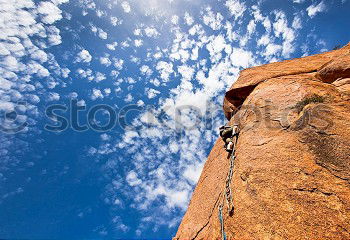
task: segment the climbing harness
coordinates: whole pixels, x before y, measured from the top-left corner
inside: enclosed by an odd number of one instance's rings
[[[225,144],[224,149],[231,154],[230,159],[230,165],[228,174],[226,179],[225,186],[224,194],[226,201],[228,212],[230,216],[232,216],[234,208],[231,184],[233,174],[235,155],[235,151],[238,138],[239,130],[237,125],[233,125],[235,126],[224,126],[220,127],[220,135],[223,140]],[[219,217],[221,229],[222,240],[226,240],[226,235],[224,229],[224,222],[222,212],[222,211],[224,203],[223,201],[219,206]]]

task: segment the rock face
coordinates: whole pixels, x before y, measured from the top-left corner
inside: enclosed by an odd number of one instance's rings
[[[251,68],[242,71],[239,78],[225,95],[224,106],[225,115],[231,122],[239,125],[241,130],[238,139],[233,177],[231,182],[234,207],[233,215],[229,215],[225,204],[222,211],[224,233],[228,239],[350,239],[350,44],[341,49],[318,55]],[[223,148],[223,142],[218,139],[209,156],[193,194],[190,204],[174,239],[222,239],[222,234],[218,206],[224,202],[225,180],[229,170],[229,157]]]

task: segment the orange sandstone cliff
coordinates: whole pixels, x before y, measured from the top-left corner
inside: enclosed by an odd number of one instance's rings
[[[223,227],[227,239],[350,239],[350,43],[344,48],[318,55],[255,67],[242,71],[239,78],[225,95],[224,110],[226,117],[233,123],[239,124],[241,130],[236,149],[236,157],[231,185],[232,189],[234,207],[233,216],[229,215],[226,206],[223,207]],[[188,208],[174,239],[222,239],[222,234],[218,206],[223,202],[226,177],[229,169],[229,157],[223,148],[222,140],[218,139],[206,162]]]

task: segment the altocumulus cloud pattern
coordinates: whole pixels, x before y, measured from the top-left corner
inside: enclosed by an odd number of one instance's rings
[[[183,215],[208,153],[217,137],[217,128],[225,121],[221,109],[224,93],[236,79],[240,70],[251,66],[323,52],[348,42],[350,34],[344,35],[344,29],[350,29],[348,15],[350,4],[347,0],[263,0],[259,1],[227,0],[124,0],[0,0],[0,227],[0,238],[172,238]]]

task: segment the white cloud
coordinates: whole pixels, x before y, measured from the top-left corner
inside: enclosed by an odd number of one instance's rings
[[[135,39],[137,40],[134,40],[134,43],[135,47],[139,47],[143,45],[143,40],[139,39]]]
[[[86,106],[86,104],[84,100],[80,100],[77,102],[77,106]]]
[[[96,89],[94,88],[92,91],[92,93],[90,97],[93,101],[94,100],[99,99],[97,98],[103,99],[104,97],[101,91],[102,90]]]
[[[113,16],[109,19],[111,20],[111,24],[114,26],[121,25],[123,21],[114,16]]]
[[[59,83],[63,72],[54,55],[50,53],[50,46],[61,44],[60,30],[56,27],[51,25],[62,19],[62,12],[56,5],[67,2],[64,0],[42,1],[22,0],[0,0],[0,56],[0,70],[1,74],[0,81],[0,109],[5,110],[14,110],[14,106],[19,112],[15,122],[26,122],[31,123],[31,126],[23,130],[23,132],[31,131],[36,129],[36,123],[42,114],[40,113],[37,105],[42,99],[49,100],[57,97],[56,93],[49,93],[48,89],[56,87]],[[13,136],[6,136],[2,135],[0,138],[0,158],[7,160],[2,162],[3,166],[3,170],[8,168],[7,163],[11,163],[11,167],[15,168],[18,162],[14,153],[19,148],[24,155],[29,150],[25,141],[18,143]],[[10,127],[13,126],[14,122],[9,123],[5,121],[1,125]],[[26,102],[26,106],[16,106],[18,101],[22,102]],[[0,179],[2,179],[2,175],[5,171],[0,174]]]
[[[131,45],[127,42],[129,41],[123,41],[122,43],[121,41],[121,46],[124,48],[126,48],[130,46]]]
[[[47,62],[48,58],[47,54],[42,50],[39,49],[35,51],[31,54],[32,59],[40,61],[42,63]]]
[[[158,59],[162,57],[162,53],[160,52],[158,52],[154,54],[153,57],[154,59]]]
[[[107,32],[103,31],[102,29],[98,29],[98,35],[101,39],[105,40],[109,37],[108,36]]]
[[[60,34],[60,30],[54,26],[51,26],[46,28],[47,32],[50,33],[48,37],[48,41],[50,45],[50,46],[54,46],[58,45],[62,43],[62,40]]]
[[[50,93],[49,94],[47,98],[47,101],[58,101],[60,99],[60,95],[57,93],[52,92]]]
[[[0,64],[4,67],[11,71],[18,71],[19,66],[19,62],[16,60],[18,59],[12,56],[7,56],[4,58],[3,59]]]
[[[132,171],[129,172],[126,177],[126,180],[129,185],[132,186],[140,185],[142,183],[140,179],[138,177],[136,172],[132,170]]]
[[[122,70],[123,68],[124,61],[123,59],[113,58],[114,66],[117,70]]]
[[[192,78],[194,74],[194,70],[195,71],[192,67],[185,65],[183,65],[178,67],[178,71],[181,75],[183,79],[183,80],[188,81],[190,81]]]
[[[189,26],[193,24],[194,23],[194,19],[192,17],[188,12],[185,12],[184,18],[187,25]]]
[[[276,37],[282,37],[283,40],[282,45],[282,51],[281,53],[283,57],[288,58],[295,50],[294,44],[295,38],[295,32],[293,28],[288,27],[288,21],[285,13],[281,11],[275,11],[276,19],[274,23],[273,24],[274,33]]]
[[[151,79],[150,82],[151,83],[155,86],[157,87],[160,86],[160,81],[159,80],[155,78],[156,79]]]
[[[76,71],[78,75],[82,78],[88,78],[90,82],[91,81],[93,80],[92,73],[93,75],[93,73],[91,69],[83,70],[85,69],[78,68],[80,69],[76,69],[78,70]]]
[[[115,48],[119,45],[118,44],[117,42],[114,42],[110,44],[106,44],[106,46],[108,49],[113,51],[117,49]]]
[[[159,35],[160,35],[156,28],[152,27],[146,27],[144,30],[144,31],[146,35],[146,36],[155,38],[156,37]]]
[[[157,63],[156,70],[158,70],[160,74],[160,78],[164,80],[164,81],[168,81],[170,76],[173,72],[173,65],[172,63],[168,63],[163,61],[161,61]]]
[[[121,217],[117,216],[115,217],[114,217],[112,221],[115,225],[116,229],[125,233],[129,231],[130,229],[130,227],[124,224],[122,221]]]
[[[111,89],[109,88],[105,88],[104,90],[105,96],[109,96],[111,93]]]
[[[193,36],[194,35],[202,36],[204,35],[204,31],[202,25],[196,24],[190,28],[188,32],[189,32],[189,34]]]
[[[144,75],[148,77],[150,77],[152,74],[153,73],[152,69],[148,66],[147,65],[143,65],[140,69],[142,75]]]
[[[250,67],[250,66],[254,65],[255,62],[254,59],[252,52],[243,50],[244,49],[238,48],[233,48],[232,51],[230,58],[232,62],[232,65],[237,67],[246,68]]]
[[[209,8],[206,9],[206,13],[203,17],[203,23],[209,26],[214,30],[219,30],[222,26],[221,22],[223,21],[223,17],[220,13],[216,13],[216,14]]]
[[[125,80],[130,84],[132,84],[136,83],[136,80],[134,78],[129,77]]]
[[[107,141],[111,139],[111,136],[105,133],[104,133],[100,135],[101,140],[103,141]]]
[[[150,99],[154,98],[155,97],[159,94],[160,94],[160,91],[150,88],[146,88],[147,97]]]
[[[171,191],[166,193],[166,199],[169,206],[170,207],[178,207],[184,210],[185,208],[186,210],[189,199],[189,193],[187,190],[184,190],[180,191]]]
[[[4,43],[0,43],[0,55],[4,56],[9,55],[12,53],[5,47]]]
[[[228,9],[230,10],[231,14],[235,16],[235,20],[236,19],[242,16],[246,9],[246,7],[244,3],[242,3],[238,0],[227,0],[225,4]]]
[[[220,60],[222,56],[221,52],[225,49],[226,45],[225,37],[224,36],[220,34],[220,35],[215,36],[207,45],[206,47],[210,54],[212,63],[213,62],[216,62]]]
[[[104,74],[100,72],[96,72],[96,74],[94,80],[95,82],[99,82],[105,80],[106,78],[105,74]]]
[[[92,58],[92,57],[89,52],[89,51],[84,49],[78,53],[76,59],[77,62],[84,62],[88,63],[91,62]]]
[[[74,92],[72,92],[68,94],[68,97],[71,99],[77,99],[78,95],[78,93]]]
[[[133,32],[135,36],[141,36],[141,30],[142,29],[138,28],[133,31]]]
[[[70,1],[68,0],[51,0],[51,2],[55,3],[53,4],[59,5],[64,3],[68,3]]]
[[[129,13],[131,10],[130,4],[126,1],[124,1],[124,3],[123,1],[121,5],[124,11],[124,12]]]
[[[137,101],[137,106],[139,106],[140,107],[145,105],[144,101],[140,100]]]
[[[276,20],[273,24],[274,32],[276,37],[278,37],[285,32],[285,29],[288,28],[288,24],[286,16],[284,12],[280,11],[275,11],[276,19]]]
[[[177,25],[179,20],[179,17],[177,15],[173,15],[171,19],[172,24]]]
[[[256,25],[254,20],[251,20],[248,25],[247,28],[247,33],[249,36],[253,34],[256,28]]]
[[[129,103],[133,101],[134,98],[133,97],[130,93],[126,95],[128,96],[125,97],[125,102]]]
[[[319,13],[326,11],[326,6],[322,0],[320,3],[316,5],[317,4],[313,4],[309,6],[306,10],[309,17],[312,18],[318,14]]]
[[[97,27],[91,23],[90,24],[91,30],[95,35],[96,33],[98,37],[104,40],[106,40],[108,37],[108,33],[103,30],[103,29]]]
[[[151,125],[155,126],[159,126],[160,124],[160,122],[158,120],[155,112],[151,110],[150,110],[146,112],[141,115],[140,120],[142,123]]]
[[[15,107],[14,103],[0,100],[0,110],[7,112],[10,112],[14,110],[14,105]]]
[[[183,174],[183,176],[194,184],[196,184],[199,178],[203,167],[203,163],[199,163],[196,165],[189,165],[185,170]]]
[[[293,29],[297,30],[302,28],[302,24],[301,21],[302,21],[300,17],[299,16],[295,16],[293,20],[293,21],[292,25]]]
[[[14,84],[13,82],[12,84],[12,82],[5,79],[1,77],[0,78],[0,88],[4,90],[10,90],[11,88]]]
[[[111,65],[112,63],[110,59],[109,60],[109,56],[103,56],[105,57],[100,57],[100,63],[103,65],[107,66],[107,67]]]
[[[272,41],[274,40],[270,38],[273,38],[266,34],[260,37],[262,38],[259,39],[257,43],[259,47],[260,46],[262,45],[265,46],[267,45]]]
[[[27,65],[27,69],[26,70],[28,74],[33,75],[31,74],[36,74],[37,76],[42,78],[47,77],[50,75],[50,72],[44,67],[38,63],[34,61],[30,61]]]
[[[63,78],[68,78],[70,71],[71,73],[70,69],[66,68],[62,68],[61,70],[61,74]]]
[[[100,18],[107,15],[107,13],[106,12],[99,9],[96,10],[96,15]]]
[[[57,21],[61,19],[62,19],[62,11],[54,4],[55,3],[43,1],[45,2],[40,2],[37,9],[38,13],[42,15],[42,21],[47,24],[52,24]]]
[[[264,56],[272,57],[271,56],[278,54],[282,50],[282,46],[281,45],[277,45],[277,44],[272,43],[267,45],[264,54],[263,52]]]

